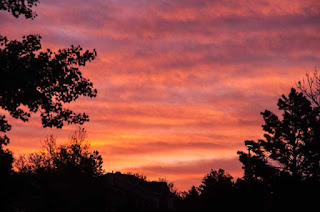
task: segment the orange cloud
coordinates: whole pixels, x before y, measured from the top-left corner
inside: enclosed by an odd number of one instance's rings
[[[86,111],[90,116],[90,122],[84,125],[92,142],[92,148],[101,151],[105,162],[103,167],[108,171],[114,170],[135,171],[145,174],[153,179],[164,177],[174,181],[181,190],[188,189],[192,184],[198,185],[202,177],[213,168],[224,168],[236,177],[240,177],[242,173],[241,166],[237,161],[236,151],[243,148],[243,139],[256,139],[262,136],[260,112],[266,109],[277,111],[276,102],[280,95],[288,92],[297,80],[301,79],[306,71],[311,71],[319,65],[320,57],[320,2],[316,0],[256,0],[252,1],[226,0],[181,0],[164,1],[128,0],[116,1],[42,0],[37,9],[38,17],[34,20],[17,19],[6,13],[0,11],[0,31],[12,39],[19,39],[26,34],[42,34],[43,48],[57,49],[79,44],[85,49],[97,48],[98,58],[83,69],[83,74],[92,81],[98,90],[98,97],[94,99],[81,98],[69,106],[78,112]],[[56,135],[60,143],[65,142],[77,126],[66,126],[63,130],[43,129],[37,114],[26,123],[10,118],[13,129],[8,134],[11,139],[10,148],[17,154],[28,153],[41,148],[41,141],[51,134]],[[0,110],[0,114],[10,115]]]

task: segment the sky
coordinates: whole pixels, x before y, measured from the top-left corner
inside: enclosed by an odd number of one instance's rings
[[[105,170],[138,173],[146,175],[150,180],[165,178],[174,183],[179,190],[188,190],[192,185],[199,186],[202,178],[213,169],[222,168],[236,178],[242,176],[243,172],[236,153],[240,150],[245,150],[243,140],[261,138],[263,134],[261,127],[263,121],[260,113],[266,109],[277,111],[277,99],[283,94],[287,94],[297,81],[302,79],[306,72],[311,72],[320,65],[320,1],[316,0],[135,0],[42,0],[35,10],[39,16],[33,20],[17,19],[5,12],[0,12],[0,32],[10,39],[21,39],[23,35],[38,34],[42,36],[43,48],[60,49],[80,44],[84,49],[96,49],[98,53],[97,59],[81,69],[85,77],[90,79],[99,92],[95,99],[81,98],[68,106],[78,112],[86,112],[90,117],[90,122],[84,124],[92,150],[98,150],[103,156]],[[35,114],[27,123],[9,118],[13,130],[6,134],[11,138],[10,148],[15,156],[40,150],[42,141],[51,133],[62,143],[67,141],[71,134],[79,127],[75,125],[66,126],[61,130],[42,128],[39,114]]]

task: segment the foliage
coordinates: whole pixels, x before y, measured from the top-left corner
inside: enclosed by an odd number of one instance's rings
[[[84,122],[89,120],[85,113],[81,114],[76,113],[65,107],[66,104],[76,100],[81,96],[95,97],[97,93],[90,81],[82,76],[79,67],[85,66],[87,62],[94,60],[97,54],[95,50],[91,51],[84,51],[80,46],[57,50],[59,51],[55,53],[48,49],[42,52],[41,39],[40,35],[32,35],[24,36],[22,41],[14,40],[10,41],[4,36],[0,35],[0,59],[1,63],[0,70],[0,108],[9,112],[12,117],[23,121],[27,121],[32,113],[40,112],[42,120],[43,127],[53,127],[62,128],[65,121],[69,124],[76,123],[82,124]],[[36,15],[32,8],[38,4],[38,0],[0,0],[0,10],[5,10],[11,12],[13,16],[18,17],[23,14],[27,18],[34,18]],[[4,115],[0,115],[0,132],[5,132],[11,129]]]
[[[77,114],[70,110],[64,107],[65,103],[69,103],[76,100],[82,95],[84,96],[95,97],[97,92],[90,81],[83,77],[79,69],[80,66],[85,66],[86,62],[93,60],[96,56],[96,52],[87,51],[83,52],[81,47],[77,47],[71,46],[71,48],[59,50],[58,53],[54,53],[50,50],[43,52],[38,52],[41,48],[40,36],[31,35],[24,37],[23,42],[17,41],[8,41],[6,37],[0,37],[0,59],[1,63],[0,72],[0,107],[9,112],[12,117],[23,121],[27,121],[31,112],[35,113],[39,111],[41,114],[43,127],[53,127],[62,128],[63,122],[74,123],[82,123],[89,120],[87,114]],[[10,130],[10,127],[2,115],[0,121],[3,123],[0,129],[4,132]]]
[[[193,211],[196,209],[194,208],[199,208],[200,204],[200,203],[199,199],[200,195],[199,189],[194,186],[192,186],[190,190],[186,192],[184,192],[183,197],[184,197],[183,202],[183,204],[179,207],[183,207],[184,211]]]
[[[177,197],[180,196],[180,193],[176,187],[174,183],[175,182],[170,182],[165,178],[159,178],[159,180],[157,181],[161,182],[165,182],[167,185],[169,189],[169,191]]]
[[[104,201],[106,193],[102,185],[101,176],[103,175],[102,164],[102,158],[98,151],[89,151],[89,143],[87,139],[86,132],[83,128],[79,128],[79,130],[73,133],[70,139],[69,143],[58,145],[55,138],[51,136],[46,139],[43,145],[43,149],[39,152],[31,154],[27,156],[22,156],[16,161],[15,166],[17,173],[17,178],[15,181],[17,185],[15,193],[19,194],[14,201],[14,205],[21,211],[105,211]]]
[[[246,140],[244,143],[247,145],[251,146],[250,149],[251,153],[250,158],[249,158],[248,154],[242,151],[238,151],[237,153],[239,156],[239,160],[243,165],[242,169],[243,168],[245,172],[244,175],[244,179],[248,180],[257,179],[266,181],[270,181],[272,177],[273,177],[278,174],[278,170],[273,167],[272,165],[268,164],[268,157],[265,157],[264,153],[265,153],[262,149],[259,143],[252,140]]]
[[[222,169],[217,170],[219,171],[213,170],[203,178],[202,183],[199,187],[200,193],[201,191],[201,196],[211,195],[216,192],[231,188],[233,184],[233,180],[232,182],[233,177],[229,174],[227,173]]]
[[[82,76],[79,68],[96,58],[97,54],[95,50],[91,51],[83,51],[80,46],[73,46],[53,52],[49,49],[42,50],[40,35],[32,35],[24,36],[22,40],[11,40],[0,34],[0,110],[8,112],[13,118],[28,121],[32,113],[40,113],[43,127],[53,127],[62,128],[65,122],[69,124],[82,124],[90,118],[84,113],[76,113],[67,108],[66,105],[76,100],[81,96],[95,97],[97,92],[90,81]],[[97,151],[89,152],[89,145],[82,140],[86,131],[80,130],[78,134],[74,134],[69,144],[57,145],[54,137],[48,138],[44,145],[45,149],[41,152],[32,154],[27,157],[22,156],[16,162],[19,173],[12,172],[13,157],[11,152],[3,147],[10,143],[7,136],[0,137],[0,187],[1,211],[102,211],[104,194],[103,189],[94,184],[95,178],[102,174],[102,158]],[[28,19],[33,19],[38,15],[32,10],[40,0],[0,0],[0,10],[7,11],[17,18],[21,15]],[[11,126],[4,115],[0,115],[0,132],[6,132],[11,130]],[[4,180],[3,175],[10,176]]]
[[[13,160],[12,152],[7,149],[5,149],[5,146],[9,143],[9,139],[6,136],[2,137],[0,135],[0,178],[7,177],[11,174],[12,170],[12,166]]]
[[[11,151],[5,148],[5,146],[9,143],[9,139],[6,136],[2,137],[0,135],[0,189],[0,204],[1,202],[0,210],[9,211],[12,209],[10,206],[13,199],[14,195],[12,192],[8,192],[11,186],[11,180],[13,172],[12,168],[13,160],[13,156]]]
[[[233,177],[222,169],[218,170],[211,170],[202,180],[202,184],[198,187],[192,186],[190,190],[184,193],[182,203],[178,207],[178,211],[197,211],[220,210],[224,210],[231,211],[235,209],[233,204],[228,203],[236,200],[236,196],[235,187],[233,181]]]
[[[70,142],[67,144],[57,145],[56,140],[53,136],[51,136],[45,140],[42,151],[38,153],[34,153],[30,154],[28,158],[23,157],[16,161],[16,167],[20,173],[27,172],[37,173],[46,172],[52,172],[61,175],[61,174],[66,175],[84,175],[90,177],[97,177],[102,175],[103,173],[102,165],[103,161],[101,156],[98,151],[89,152],[89,145],[86,139],[86,132],[82,127],[71,136]]]
[[[277,115],[267,110],[262,113],[265,123],[262,127],[265,132],[264,136],[265,138],[255,142],[252,141],[254,156],[250,159],[253,165],[251,168],[256,173],[260,171],[255,168],[259,167],[265,170],[269,174],[276,171],[285,172],[298,179],[303,179],[316,177],[319,178],[319,150],[320,152],[319,143],[320,133],[319,110],[312,107],[310,101],[301,93],[292,88],[288,98],[284,94],[278,101],[278,106],[280,111],[283,111],[282,120],[279,119]],[[237,152],[240,156],[240,161],[245,164],[245,160],[246,154],[242,152]]]
[[[222,210],[220,209],[233,210],[232,205],[228,204],[229,201],[234,198],[233,177],[222,169],[217,170],[219,171],[213,170],[203,178],[201,185],[199,186],[200,194],[200,199],[202,211],[206,211],[208,209],[215,209]]]
[[[127,172],[123,174],[130,175],[131,175],[141,180],[146,181],[147,181],[147,176],[146,176],[142,174],[130,172]]]
[[[0,0],[0,10],[4,10],[10,12],[11,12],[12,15],[17,18],[21,15],[24,15],[27,19],[31,18],[32,19],[36,17],[36,14],[33,10],[32,12],[32,7],[37,6],[37,3],[39,3],[39,0]]]
[[[186,200],[190,200],[193,201],[191,200],[196,199],[198,198],[200,193],[199,192],[198,188],[197,188],[194,186],[193,185],[189,191],[184,193],[184,197]]]

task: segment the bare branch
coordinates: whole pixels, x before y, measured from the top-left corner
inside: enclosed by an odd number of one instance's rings
[[[308,71],[306,74],[305,78],[302,79],[302,81],[298,81],[296,84],[297,88],[308,98],[315,107],[320,107],[320,76],[316,68],[315,70],[311,75]]]

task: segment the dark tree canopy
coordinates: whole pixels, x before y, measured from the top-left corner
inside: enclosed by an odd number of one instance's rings
[[[71,46],[71,48],[59,50],[56,54],[49,50],[40,52],[41,48],[40,36],[32,35],[24,37],[22,41],[8,41],[6,37],[0,37],[0,59],[1,63],[0,70],[0,107],[9,112],[12,117],[27,121],[31,114],[39,111],[41,114],[43,127],[54,127],[61,128],[64,122],[73,123],[82,123],[89,120],[87,114],[78,114],[64,107],[64,103],[69,103],[78,99],[81,95],[91,97],[96,97],[97,91],[93,88],[93,84],[87,79],[83,77],[79,69],[80,66],[84,66],[96,57],[96,51],[83,51],[81,47],[77,47]],[[10,126],[6,121],[4,116],[0,116],[0,122],[1,126],[0,130],[4,132],[10,130]]]
[[[199,198],[199,193],[198,189],[194,186],[193,185],[189,191],[185,193],[185,199],[188,200],[192,201],[193,200]]]
[[[6,149],[7,144],[9,143],[9,139],[6,136],[2,137],[0,135],[0,203],[1,203],[0,207],[0,211],[10,211],[8,206],[11,204],[13,198],[12,197],[12,192],[7,192],[10,191],[11,183],[10,184],[11,178],[12,173],[13,175],[13,169],[12,164],[14,160],[12,153],[10,150]]]
[[[242,164],[243,164],[243,168],[245,172],[243,177],[247,180],[256,179],[270,181],[272,177],[276,175],[278,173],[276,169],[268,163],[268,159],[265,155],[265,153],[262,149],[259,143],[252,140],[246,140],[245,143],[246,145],[250,145],[251,150],[250,148],[251,153],[250,158],[250,163],[249,161],[248,154],[241,151],[238,151],[239,159]]]
[[[42,120],[43,127],[53,127],[62,128],[65,121],[69,124],[76,123],[81,124],[89,120],[85,113],[76,113],[65,107],[65,104],[76,100],[81,96],[95,97],[97,93],[90,81],[82,76],[79,67],[85,66],[87,62],[94,60],[97,54],[95,50],[91,51],[83,51],[80,46],[62,49],[55,53],[48,49],[45,51],[41,51],[41,37],[38,35],[32,35],[24,36],[22,41],[14,40],[10,41],[4,36],[0,35],[0,108],[9,112],[12,117],[23,121],[27,121],[32,113],[40,112]],[[0,0],[0,10],[5,10],[11,12],[13,16],[18,17],[23,14],[26,18],[34,18],[36,15],[32,8],[38,4],[39,0]],[[0,132],[5,132],[11,129],[4,115],[0,115]]]
[[[106,196],[106,191],[102,183],[103,182],[102,157],[97,151],[90,151],[89,146],[89,142],[87,139],[86,132],[83,128],[79,128],[70,138],[69,142],[64,144],[57,144],[56,139],[52,136],[48,137],[44,142],[42,150],[31,154],[27,156],[21,156],[15,163],[15,169],[18,171],[11,177],[15,180],[9,191],[16,195],[12,198],[12,206],[9,211],[53,211],[107,211],[105,206]]]
[[[89,144],[87,140],[86,132],[84,128],[79,128],[79,130],[74,132],[70,139],[69,143],[61,145],[57,145],[56,140],[53,136],[48,137],[45,141],[43,146],[43,150],[40,152],[30,154],[27,158],[23,157],[16,161],[16,168],[20,173],[29,172],[37,174],[38,173],[53,173],[59,175],[81,176],[85,176],[90,178],[94,178],[99,176],[103,174],[102,166],[103,162],[102,158],[98,151],[91,152],[89,149]]]
[[[213,170],[203,178],[202,183],[199,187],[200,193],[200,198],[202,211],[207,211],[207,209],[218,209],[220,210],[224,208],[227,210],[231,210],[231,205],[227,203],[232,197],[234,188],[233,187],[233,177],[229,174],[227,173],[222,169],[217,170]]]
[[[235,209],[234,205],[229,203],[234,200],[235,196],[235,192],[233,178],[230,174],[226,173],[223,169],[215,170],[211,169],[211,171],[203,177],[201,185],[198,187],[192,186],[190,190],[182,193],[183,200],[178,204],[178,211],[185,211],[189,212],[198,211],[232,211]]]
[[[0,0],[0,10],[4,10],[10,12],[13,16],[17,18],[21,15],[24,15],[26,19],[36,17],[36,14],[33,10],[32,12],[32,7],[37,6],[37,2],[38,4],[39,0]]]
[[[219,171],[213,170],[203,178],[202,183],[199,187],[201,192],[201,195],[207,195],[207,193],[218,192],[220,189],[221,191],[224,190],[226,188],[231,188],[233,184],[233,177],[229,174],[227,173],[222,169],[217,170]]]
[[[76,113],[67,108],[67,104],[76,100],[81,96],[93,97],[97,96],[97,91],[89,80],[83,77],[79,69],[96,58],[96,51],[85,51],[79,46],[73,46],[53,52],[49,49],[42,50],[40,35],[32,35],[24,36],[22,40],[10,40],[0,33],[0,113],[4,111],[14,118],[27,122],[33,112],[41,115],[43,127],[53,127],[62,128],[65,123],[72,124],[81,124],[90,119],[85,113]],[[103,211],[103,190],[95,182],[102,173],[102,156],[96,151],[89,151],[89,146],[82,141],[84,130],[80,131],[73,136],[69,144],[57,146],[53,137],[49,138],[46,142],[46,151],[30,155],[27,159],[22,157],[15,162],[20,173],[13,171],[12,166],[14,160],[11,152],[4,147],[10,142],[7,136],[0,136],[0,211]],[[32,19],[37,16],[33,9],[40,0],[0,0],[0,11],[10,12],[16,18],[23,16],[27,19]],[[4,114],[0,114],[0,133],[9,131],[11,127]]]
[[[270,111],[267,110],[261,113],[264,119],[265,124],[262,127],[265,132],[264,136],[265,138],[260,140],[257,142],[251,141],[252,148],[254,154],[250,159],[252,166],[251,168],[254,173],[259,172],[259,168],[268,173],[272,173],[271,167],[272,168],[277,171],[285,172],[298,179],[313,178],[319,178],[320,133],[319,111],[318,108],[313,108],[309,100],[301,93],[292,88],[288,97],[284,95],[278,100],[278,106],[280,111],[283,111],[282,119]],[[248,159],[246,154],[242,152],[237,152],[240,156],[240,161],[246,164]]]
[[[5,137],[1,137],[0,135],[0,179],[2,179],[8,176],[12,171],[12,167],[13,159],[12,152],[7,149],[5,149],[5,147],[8,143],[9,141],[5,135]]]

